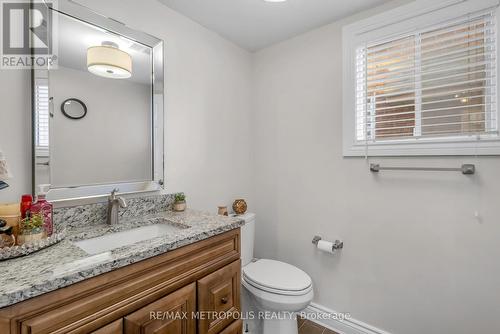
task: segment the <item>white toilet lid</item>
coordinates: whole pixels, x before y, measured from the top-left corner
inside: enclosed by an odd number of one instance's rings
[[[305,290],[310,290],[312,285],[312,281],[308,274],[300,269],[290,264],[278,261],[266,259],[261,259],[246,265],[243,269],[243,275],[246,281],[257,288],[263,289],[270,291],[282,292],[287,295],[287,292],[302,292]]]

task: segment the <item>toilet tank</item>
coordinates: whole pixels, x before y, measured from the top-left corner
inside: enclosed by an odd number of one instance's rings
[[[241,254],[242,266],[244,266],[251,262],[253,258],[254,247],[255,231],[255,213],[247,213],[237,217],[245,220],[245,224],[241,228]]]

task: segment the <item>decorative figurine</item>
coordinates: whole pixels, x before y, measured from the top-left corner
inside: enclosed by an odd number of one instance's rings
[[[236,199],[234,202],[232,207],[234,212],[238,215],[240,215],[244,214],[247,210],[247,204],[244,199]]]

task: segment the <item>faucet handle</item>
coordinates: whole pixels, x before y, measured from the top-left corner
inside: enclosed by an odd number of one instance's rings
[[[118,203],[121,208],[127,208],[128,205],[127,204],[126,200],[122,197],[117,197],[117,199]]]
[[[114,188],[111,193],[110,198],[111,200],[112,198],[112,200],[116,198],[116,193],[119,192],[119,188]]]

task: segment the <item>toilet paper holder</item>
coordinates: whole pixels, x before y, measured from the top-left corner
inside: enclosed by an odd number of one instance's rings
[[[336,250],[343,249],[344,244],[343,241],[339,240],[335,240],[332,246],[332,251]],[[312,241],[313,244],[317,245],[320,240],[322,240],[323,239],[319,236],[314,236],[313,240]]]

